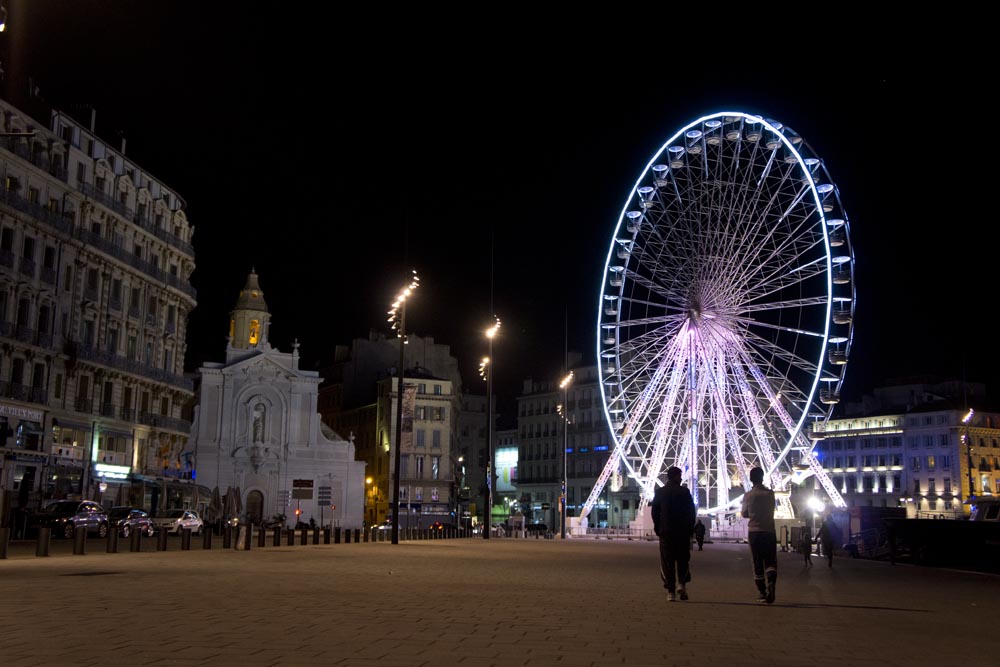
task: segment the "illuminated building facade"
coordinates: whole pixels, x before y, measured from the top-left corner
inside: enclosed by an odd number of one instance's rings
[[[190,448],[196,462],[199,483],[209,488],[217,487],[221,494],[238,490],[240,508],[232,512],[255,524],[282,515],[290,526],[298,520],[334,525],[347,529],[361,528],[364,520],[365,464],[355,460],[355,446],[322,423],[317,409],[319,373],[299,369],[298,342],[288,354],[272,348],[269,342],[270,317],[256,273],[251,273],[240,293],[230,321],[230,334],[225,363],[206,363],[201,369]],[[331,504],[321,503],[320,496],[330,496]]]
[[[558,530],[560,520],[558,503],[562,485],[563,447],[562,418],[557,410],[564,398],[558,382],[537,382],[529,379],[524,381],[522,393],[518,398],[518,479],[517,484],[519,507],[530,523],[545,523],[550,529]],[[615,447],[601,403],[597,366],[574,367],[574,379],[567,389],[568,442],[566,455],[567,463],[567,517],[576,517]],[[640,497],[638,486],[634,481],[617,474],[612,477],[591,514],[589,526],[627,528],[635,518]]]
[[[404,369],[403,417],[400,468],[400,528],[427,528],[437,523],[459,526],[458,479],[454,453],[457,449],[454,427],[459,403],[451,381],[434,375],[422,367]],[[395,452],[398,377],[387,377],[378,383],[376,436],[389,461],[393,461]],[[394,493],[394,481],[391,467],[388,472],[388,491]]]
[[[150,510],[182,506],[191,499],[190,462],[181,457],[190,428],[181,411],[192,396],[192,382],[183,375],[187,319],[197,300],[189,279],[195,267],[192,231],[179,195],[124,154],[95,135],[94,131],[59,111],[47,110],[48,116],[40,122],[0,99],[0,433],[0,514],[17,529],[17,517],[51,499],[93,499],[105,505],[130,504]]]
[[[817,452],[825,469],[849,506],[906,507],[908,517],[962,518],[970,513],[970,482],[974,496],[1000,494],[1000,414],[971,411],[966,408],[936,408],[932,405],[922,405],[905,414],[892,414],[836,419],[817,426],[812,435],[818,439]]]

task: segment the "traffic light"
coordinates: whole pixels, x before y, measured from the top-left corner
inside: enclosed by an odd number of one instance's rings
[[[331,505],[331,510],[335,510],[336,509],[336,505],[334,504]]]
[[[296,508],[295,513],[296,517],[297,516],[301,515],[302,511],[300,508]]]

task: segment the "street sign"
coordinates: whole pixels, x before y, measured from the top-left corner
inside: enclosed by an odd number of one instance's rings
[[[550,508],[550,504],[548,503],[543,503],[541,504],[541,508],[544,512],[544,510],[549,510]]]
[[[313,492],[312,488],[292,488],[292,498],[302,500],[300,499],[304,499],[311,500],[313,497]]]
[[[306,489],[313,489],[313,480],[307,480],[295,479],[292,485],[293,489],[301,488]]]
[[[318,486],[318,492],[317,499],[320,504],[329,504],[332,499],[332,490],[330,486]]]

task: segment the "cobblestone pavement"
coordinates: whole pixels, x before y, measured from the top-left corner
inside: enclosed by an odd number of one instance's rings
[[[709,544],[693,554],[689,602],[669,602],[659,581],[656,543],[642,541],[478,539],[269,547],[248,552],[221,549],[135,553],[35,556],[31,550],[16,551],[0,563],[0,663],[5,667],[36,665],[272,665],[473,666],[771,665],[996,665],[999,645],[991,627],[1000,613],[999,576],[836,558],[832,570],[819,558],[806,570],[799,554],[780,553],[776,604],[756,603],[746,544]]]

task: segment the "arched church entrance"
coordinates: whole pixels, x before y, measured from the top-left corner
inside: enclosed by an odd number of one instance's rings
[[[246,517],[248,522],[255,525],[260,524],[263,519],[263,511],[264,501],[262,493],[256,490],[248,492],[246,504]]]

